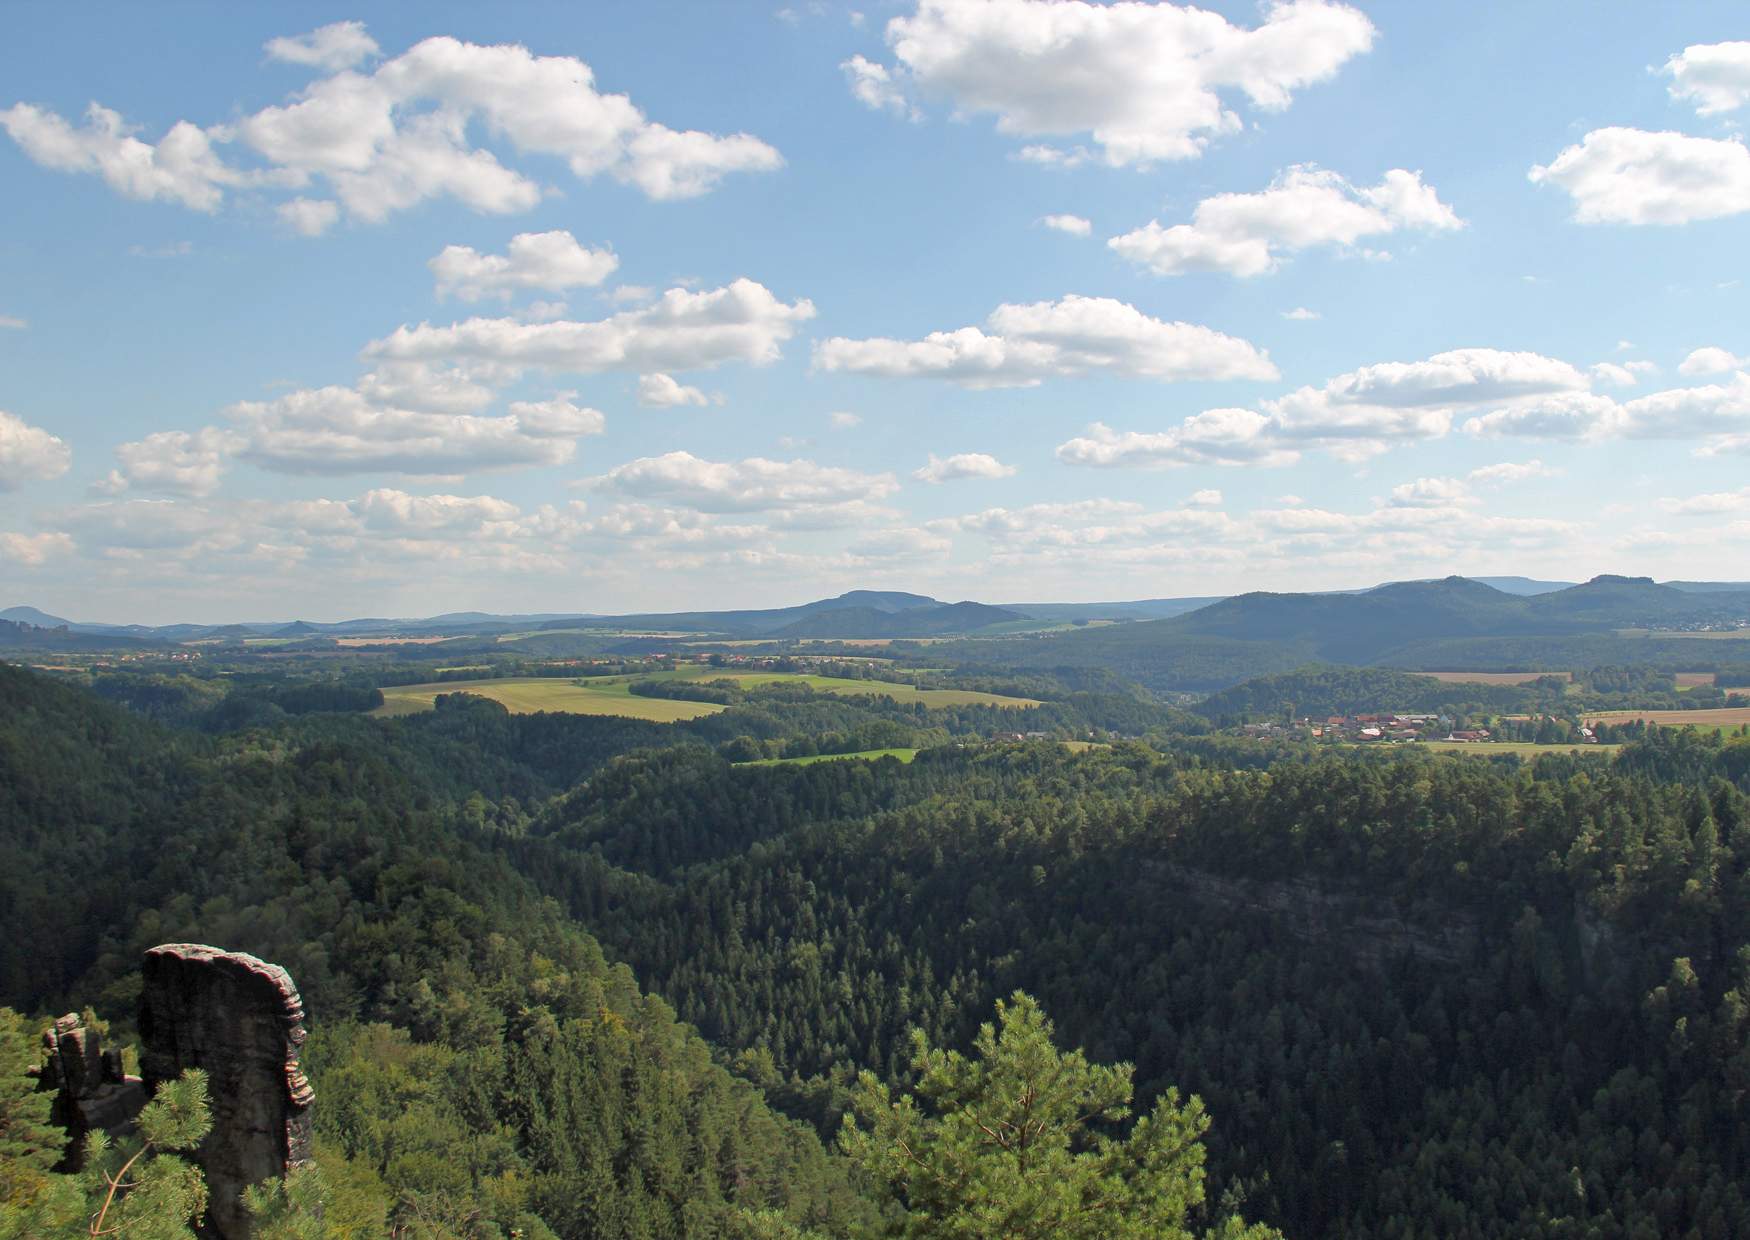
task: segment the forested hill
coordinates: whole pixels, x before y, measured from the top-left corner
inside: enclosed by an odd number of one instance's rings
[[[1750,1235],[1750,1117],[1745,1114],[1750,1047],[1750,743],[1660,733],[1615,759],[1543,759],[1534,771],[1467,758],[1385,753],[1298,760],[1291,752],[1203,737],[1165,758],[1131,746],[1071,758],[1040,747],[922,754],[914,764],[849,772],[812,767],[736,770],[682,749],[609,767],[505,849],[716,1041],[747,1048],[776,1098],[830,1126],[845,1062],[902,1075],[906,1028],[961,1041],[989,998],[1018,985],[1040,996],[1070,1040],[1098,1059],[1133,1059],[1145,1091],[1176,1082],[1210,1104],[1214,1187],[1246,1194],[1248,1211],[1303,1237]]]
[[[1534,595],[1511,594],[1465,577],[1388,584],[1368,591],[1339,594],[1245,593],[1176,617],[1081,630],[1030,641],[963,646],[931,651],[972,661],[1010,662],[1029,667],[1103,667],[1157,689],[1214,690],[1257,675],[1281,672],[1312,662],[1442,668],[1439,652],[1468,642],[1494,652],[1496,661],[1512,661],[1510,642],[1544,639],[1545,645],[1581,647],[1627,629],[1664,629],[1750,622],[1750,591],[1691,592],[1637,578],[1603,576],[1581,585]],[[1712,666],[1722,653],[1701,648],[1686,655],[1697,666]],[[1624,661],[1601,649],[1592,651],[1592,663]],[[1550,651],[1544,655],[1567,667],[1572,656]]]
[[[332,714],[217,739],[163,729],[82,692],[0,664],[0,1004],[44,1014],[91,1002],[110,1019],[131,1020],[141,950],[164,941],[212,941],[286,964],[304,992],[314,1033],[305,1060],[318,1094],[318,1159],[333,1182],[378,1203],[379,1235],[625,1237],[740,1235],[743,1217],[769,1207],[835,1234],[854,1234],[869,1211],[812,1131],[770,1112],[756,1090],[716,1064],[711,1049],[502,860],[466,841],[486,803],[547,795],[576,772],[576,742],[614,735],[614,721],[581,721],[563,755],[540,740],[556,721],[469,703],[393,726]]]

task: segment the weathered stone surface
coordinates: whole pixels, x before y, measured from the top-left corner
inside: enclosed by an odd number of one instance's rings
[[[311,1089],[300,1068],[299,1049],[306,1037],[302,1000],[287,970],[249,955],[198,944],[168,944],[151,949],[145,955],[139,1020],[142,1074],[149,1092],[193,1067],[207,1071],[214,1127],[195,1156],[206,1174],[210,1196],[208,1226],[224,1240],[241,1240],[250,1233],[241,1195],[244,1188],[312,1161]]]
[[[1463,910],[1427,906],[1408,913],[1379,905],[1362,894],[1335,890],[1310,879],[1279,881],[1229,879],[1187,867],[1164,863],[1156,869],[1167,882],[1189,897],[1224,910],[1271,916],[1297,938],[1328,944],[1346,953],[1356,964],[1371,971],[1382,971],[1405,958],[1453,966],[1466,960],[1475,952],[1480,930],[1476,916]]]
[[[147,1097],[140,1078],[124,1075],[118,1052],[102,1050],[99,1032],[86,1026],[77,1014],[66,1014],[43,1033],[44,1061],[39,1074],[38,1090],[55,1092],[50,1119],[68,1130],[69,1142],[61,1169],[77,1170],[84,1136],[95,1129],[118,1135],[127,1132]]]

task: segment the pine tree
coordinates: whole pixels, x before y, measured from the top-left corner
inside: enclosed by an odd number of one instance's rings
[[[916,1095],[894,1100],[887,1086],[869,1072],[861,1074],[840,1145],[872,1179],[891,1187],[902,1214],[890,1234],[924,1240],[1023,1240],[1034,1237],[1062,1240],[1189,1240],[1188,1215],[1204,1201],[1204,1152],[1199,1140],[1209,1124],[1200,1101],[1170,1090],[1125,1135],[1116,1130],[1131,1116],[1132,1066],[1090,1064],[1079,1050],[1065,1054],[1054,1047],[1051,1024],[1034,999],[1019,991],[997,1006],[997,1023],[982,1025],[971,1058],[932,1047],[921,1031],[913,1033]],[[1226,1240],[1264,1240],[1275,1232],[1225,1220],[1215,1234]]]

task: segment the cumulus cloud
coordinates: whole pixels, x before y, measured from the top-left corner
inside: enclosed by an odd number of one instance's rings
[[[740,279],[713,291],[669,290],[652,305],[618,313],[605,320],[529,323],[509,318],[475,318],[445,327],[429,325],[406,326],[367,347],[367,356],[398,361],[473,361],[515,366],[534,366],[575,373],[704,369],[735,361],[758,365],[776,361],[781,347],[816,311],[806,298],[786,305],[756,281]]]
[[[921,119],[921,115],[907,99],[902,85],[886,66],[871,61],[859,54],[841,63],[840,67],[854,97],[870,108],[879,111],[890,111],[913,120]]]
[[[0,113],[0,124],[31,160],[58,172],[98,174],[117,194],[144,201],[171,201],[202,212],[216,211],[223,201],[226,189],[263,183],[264,177],[225,165],[214,150],[212,136],[195,125],[179,120],[156,145],[136,138],[119,113],[93,102],[87,109],[83,126],[76,127],[54,112],[20,102]]]
[[[609,249],[594,250],[579,244],[569,231],[557,230],[547,232],[518,234],[510,240],[505,255],[482,254],[468,246],[450,245],[429,261],[439,298],[454,296],[470,302],[492,297],[509,300],[515,293],[532,290],[558,292],[599,285],[618,268],[619,260]]]
[[[1590,372],[1596,379],[1618,386],[1634,386],[1637,382],[1637,376],[1634,371],[1623,365],[1607,362],[1601,362],[1592,366]]]
[[[664,372],[639,375],[637,390],[637,401],[641,406],[653,408],[670,408],[684,406],[705,406],[709,404],[708,396],[699,388],[682,384]]]
[[[564,464],[574,457],[576,437],[600,432],[604,423],[600,412],[574,405],[563,397],[544,402],[517,402],[502,416],[433,413],[378,405],[353,388],[331,387],[295,391],[269,401],[237,403],[225,412],[240,438],[234,454],[265,469],[294,474],[342,474],[387,471],[419,476],[451,475],[508,468]]]
[[[594,482],[600,488],[638,500],[668,504],[711,513],[783,512],[806,513],[879,500],[899,488],[891,473],[870,474],[800,459],[781,461],[755,457],[737,461],[712,462],[681,450],[658,456],[641,458],[616,467]]]
[[[31,568],[40,566],[51,559],[71,554],[74,549],[73,539],[64,532],[47,531],[34,534],[26,534],[14,532],[0,532],[0,559]]]
[[[1629,128],[1613,127],[1590,131],[1579,144],[1566,148],[1547,166],[1534,166],[1529,173],[1531,181],[1556,185],[1573,197],[1577,222],[1676,225],[1750,212],[1750,150],[1738,139],[1708,139],[1671,132],[1650,132]]]
[[[1724,373],[1750,366],[1750,358],[1740,357],[1723,348],[1708,346],[1695,349],[1689,353],[1679,367],[1679,373],[1688,376],[1697,376]]]
[[[1198,507],[1219,508],[1223,502],[1223,496],[1221,491],[1217,489],[1205,489],[1194,492],[1185,502],[1186,507]]]
[[[1282,317],[1292,321],[1317,321],[1322,317],[1319,313],[1304,307],[1297,307],[1282,313]]]
[[[1045,227],[1077,237],[1086,237],[1091,235],[1092,227],[1091,221],[1072,214],[1051,214],[1041,218],[1040,223]]]
[[[313,67],[332,72],[350,68],[377,55],[380,48],[367,32],[363,23],[356,21],[342,21],[325,26],[302,36],[282,36],[271,39],[263,46],[270,60]]]
[[[863,420],[860,416],[852,412],[838,411],[830,414],[829,419],[832,426],[836,429],[852,429],[860,425]]]
[[[1284,254],[1325,245],[1348,250],[1364,238],[1378,237],[1404,230],[1441,231],[1462,227],[1462,221],[1415,172],[1394,168],[1374,187],[1357,187],[1335,172],[1304,165],[1284,170],[1264,192],[1220,194],[1200,202],[1191,221],[1164,228],[1156,221],[1107,241],[1111,250],[1163,276],[1210,270],[1249,278],[1276,270]]]
[[[229,462],[229,456],[243,444],[238,436],[217,428],[206,428],[196,432],[170,431],[151,434],[140,441],[118,445],[116,455],[120,468],[112,472],[99,489],[112,493],[132,488],[203,497],[216,491]]]
[[[1682,515],[1714,516],[1726,514],[1750,513],[1750,485],[1733,491],[1698,494],[1684,498],[1666,497],[1659,501],[1660,507],[1666,512]]]
[[[1065,464],[1106,468],[1167,468],[1188,465],[1227,465],[1284,466],[1299,460],[1299,451],[1272,438],[1269,418],[1255,411],[1235,408],[1209,409],[1185,419],[1177,428],[1162,432],[1119,432],[1100,422],[1091,423],[1082,436],[1066,441],[1056,449],[1056,457]]]
[[[936,484],[963,479],[992,479],[1013,476],[1017,471],[1015,467],[1001,463],[993,456],[983,453],[963,453],[941,458],[931,453],[926,465],[913,472],[912,478],[928,483]]]
[[[819,369],[898,378],[920,377],[945,379],[970,388],[1030,387],[1052,377],[1070,377],[1099,372],[1165,381],[1276,378],[1278,373],[1264,352],[1248,342],[1199,325],[1159,320],[1117,300],[1070,295],[1054,302],[1000,305],[987,319],[988,332],[977,327],[932,333],[920,340],[830,338],[816,345],[814,362]]]
[[[1699,115],[1712,115],[1735,110],[1750,102],[1750,42],[1735,41],[1712,44],[1692,45],[1669,58],[1662,71],[1673,79],[1668,89],[1672,99],[1693,103]]]
[[[674,129],[649,119],[627,96],[598,91],[590,65],[570,56],[538,56],[518,45],[476,45],[445,36],[429,38],[364,72],[349,68],[377,50],[359,23],[338,23],[301,37],[272,40],[269,56],[330,71],[285,102],[209,128],[179,120],[156,144],[140,140],[114,111],[93,103],[80,127],[43,108],[21,102],[0,114],[0,123],[32,160],[59,171],[97,174],[125,197],[176,202],[207,213],[219,209],[228,191],[242,187],[323,188],[333,197],[305,197],[281,217],[290,226],[313,235],[332,223],[334,202],[360,221],[374,222],[431,198],[447,196],[483,213],[519,212],[534,206],[544,193],[539,182],[501,162],[499,152],[475,143],[480,134],[516,155],[559,158],[580,181],[606,175],[660,201],[709,193],[729,173],[775,170],[784,162],[774,147],[747,133],[725,135]],[[247,170],[219,158],[215,144],[230,144],[261,165]]]
[[[332,201],[299,197],[279,205],[276,209],[276,213],[282,224],[291,231],[305,237],[316,237],[325,234],[338,220],[340,212],[339,205]]]
[[[1243,124],[1228,100],[1241,95],[1263,112],[1285,109],[1298,89],[1330,79],[1349,59],[1371,48],[1375,28],[1360,11],[1328,0],[1278,0],[1266,7],[1262,24],[1248,30],[1208,10],[1165,3],[1090,4],[1077,0],[920,0],[913,14],[891,20],[885,35],[896,61],[883,85],[949,101],[959,114],[994,114],[999,132],[1022,137],[1053,139],[1087,134],[1103,163],[1116,167],[1198,157],[1211,139],[1238,131]],[[1032,144],[1034,160],[1077,158],[1050,145]],[[891,107],[884,94],[871,106]]]
[[[1462,507],[1480,503],[1481,499],[1476,493],[1476,487],[1496,488],[1534,478],[1551,476],[1554,472],[1537,460],[1525,462],[1503,462],[1474,469],[1464,477],[1422,477],[1392,488],[1388,502],[1394,508]]]
[[[63,440],[9,412],[0,409],[0,491],[16,490],[28,482],[52,480],[66,473],[71,463],[71,450]]]
[[[1589,392],[1562,392],[1524,400],[1470,418],[1463,426],[1467,433],[1484,437],[1517,436],[1571,441],[1595,437],[1607,431],[1620,406],[1610,397]]]
[[[1386,450],[1392,443],[1439,438],[1449,432],[1455,410],[1498,402],[1518,403],[1548,394],[1585,389],[1586,377],[1568,363],[1534,354],[1472,348],[1449,351],[1417,363],[1379,363],[1339,375],[1321,387],[1304,387],[1284,396],[1260,402],[1260,409],[1216,408],[1186,418],[1179,426],[1162,432],[1119,432],[1099,422],[1057,448],[1057,458],[1071,465],[1156,468],[1198,464],[1282,466],[1296,462],[1304,449],[1321,448],[1344,460],[1362,460]]]

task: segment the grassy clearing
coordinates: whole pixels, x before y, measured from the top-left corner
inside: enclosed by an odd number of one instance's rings
[[[405,715],[431,710],[437,695],[464,691],[502,703],[511,713],[553,712],[624,717],[659,722],[684,721],[719,712],[725,708],[716,704],[634,696],[627,691],[625,678],[615,678],[613,685],[589,680],[580,683],[565,678],[507,678],[499,679],[463,680],[383,688],[385,702],[373,714],[381,716]]]
[[[1715,730],[1736,728],[1750,724],[1750,707],[1741,706],[1713,709],[1691,710],[1625,710],[1601,712],[1587,716],[1587,725],[1602,723],[1617,724],[1638,720],[1661,726],[1679,727],[1690,726]]]
[[[1683,690],[1698,687],[1714,686],[1716,673],[1712,672],[1679,672],[1675,674],[1676,689]]]
[[[1527,684],[1545,676],[1556,676],[1568,681],[1572,681],[1572,673],[1564,671],[1532,672],[1481,672],[1459,671],[1428,671],[1415,673],[1447,683],[1473,683],[1491,685],[1514,685]]]
[[[784,758],[755,760],[733,764],[739,767],[763,767],[781,765],[807,765],[820,762],[857,759],[873,761],[890,757],[904,763],[911,763],[919,751],[914,748],[888,748],[839,754],[822,754]]]
[[[1037,700],[959,689],[922,689],[901,683],[824,676],[798,673],[739,671],[706,667],[685,667],[652,674],[651,679],[698,681],[730,680],[748,688],[774,684],[805,684],[816,692],[850,696],[888,696],[903,705],[921,703],[928,708],[973,705],[1019,708],[1033,708],[1042,704]]]
[[[1622,746],[1614,744],[1543,744],[1519,742],[1460,742],[1431,741],[1417,743],[1422,747],[1446,752],[1490,754],[1515,753],[1525,756],[1534,756],[1538,754],[1578,752],[1585,753],[1612,753]]]

